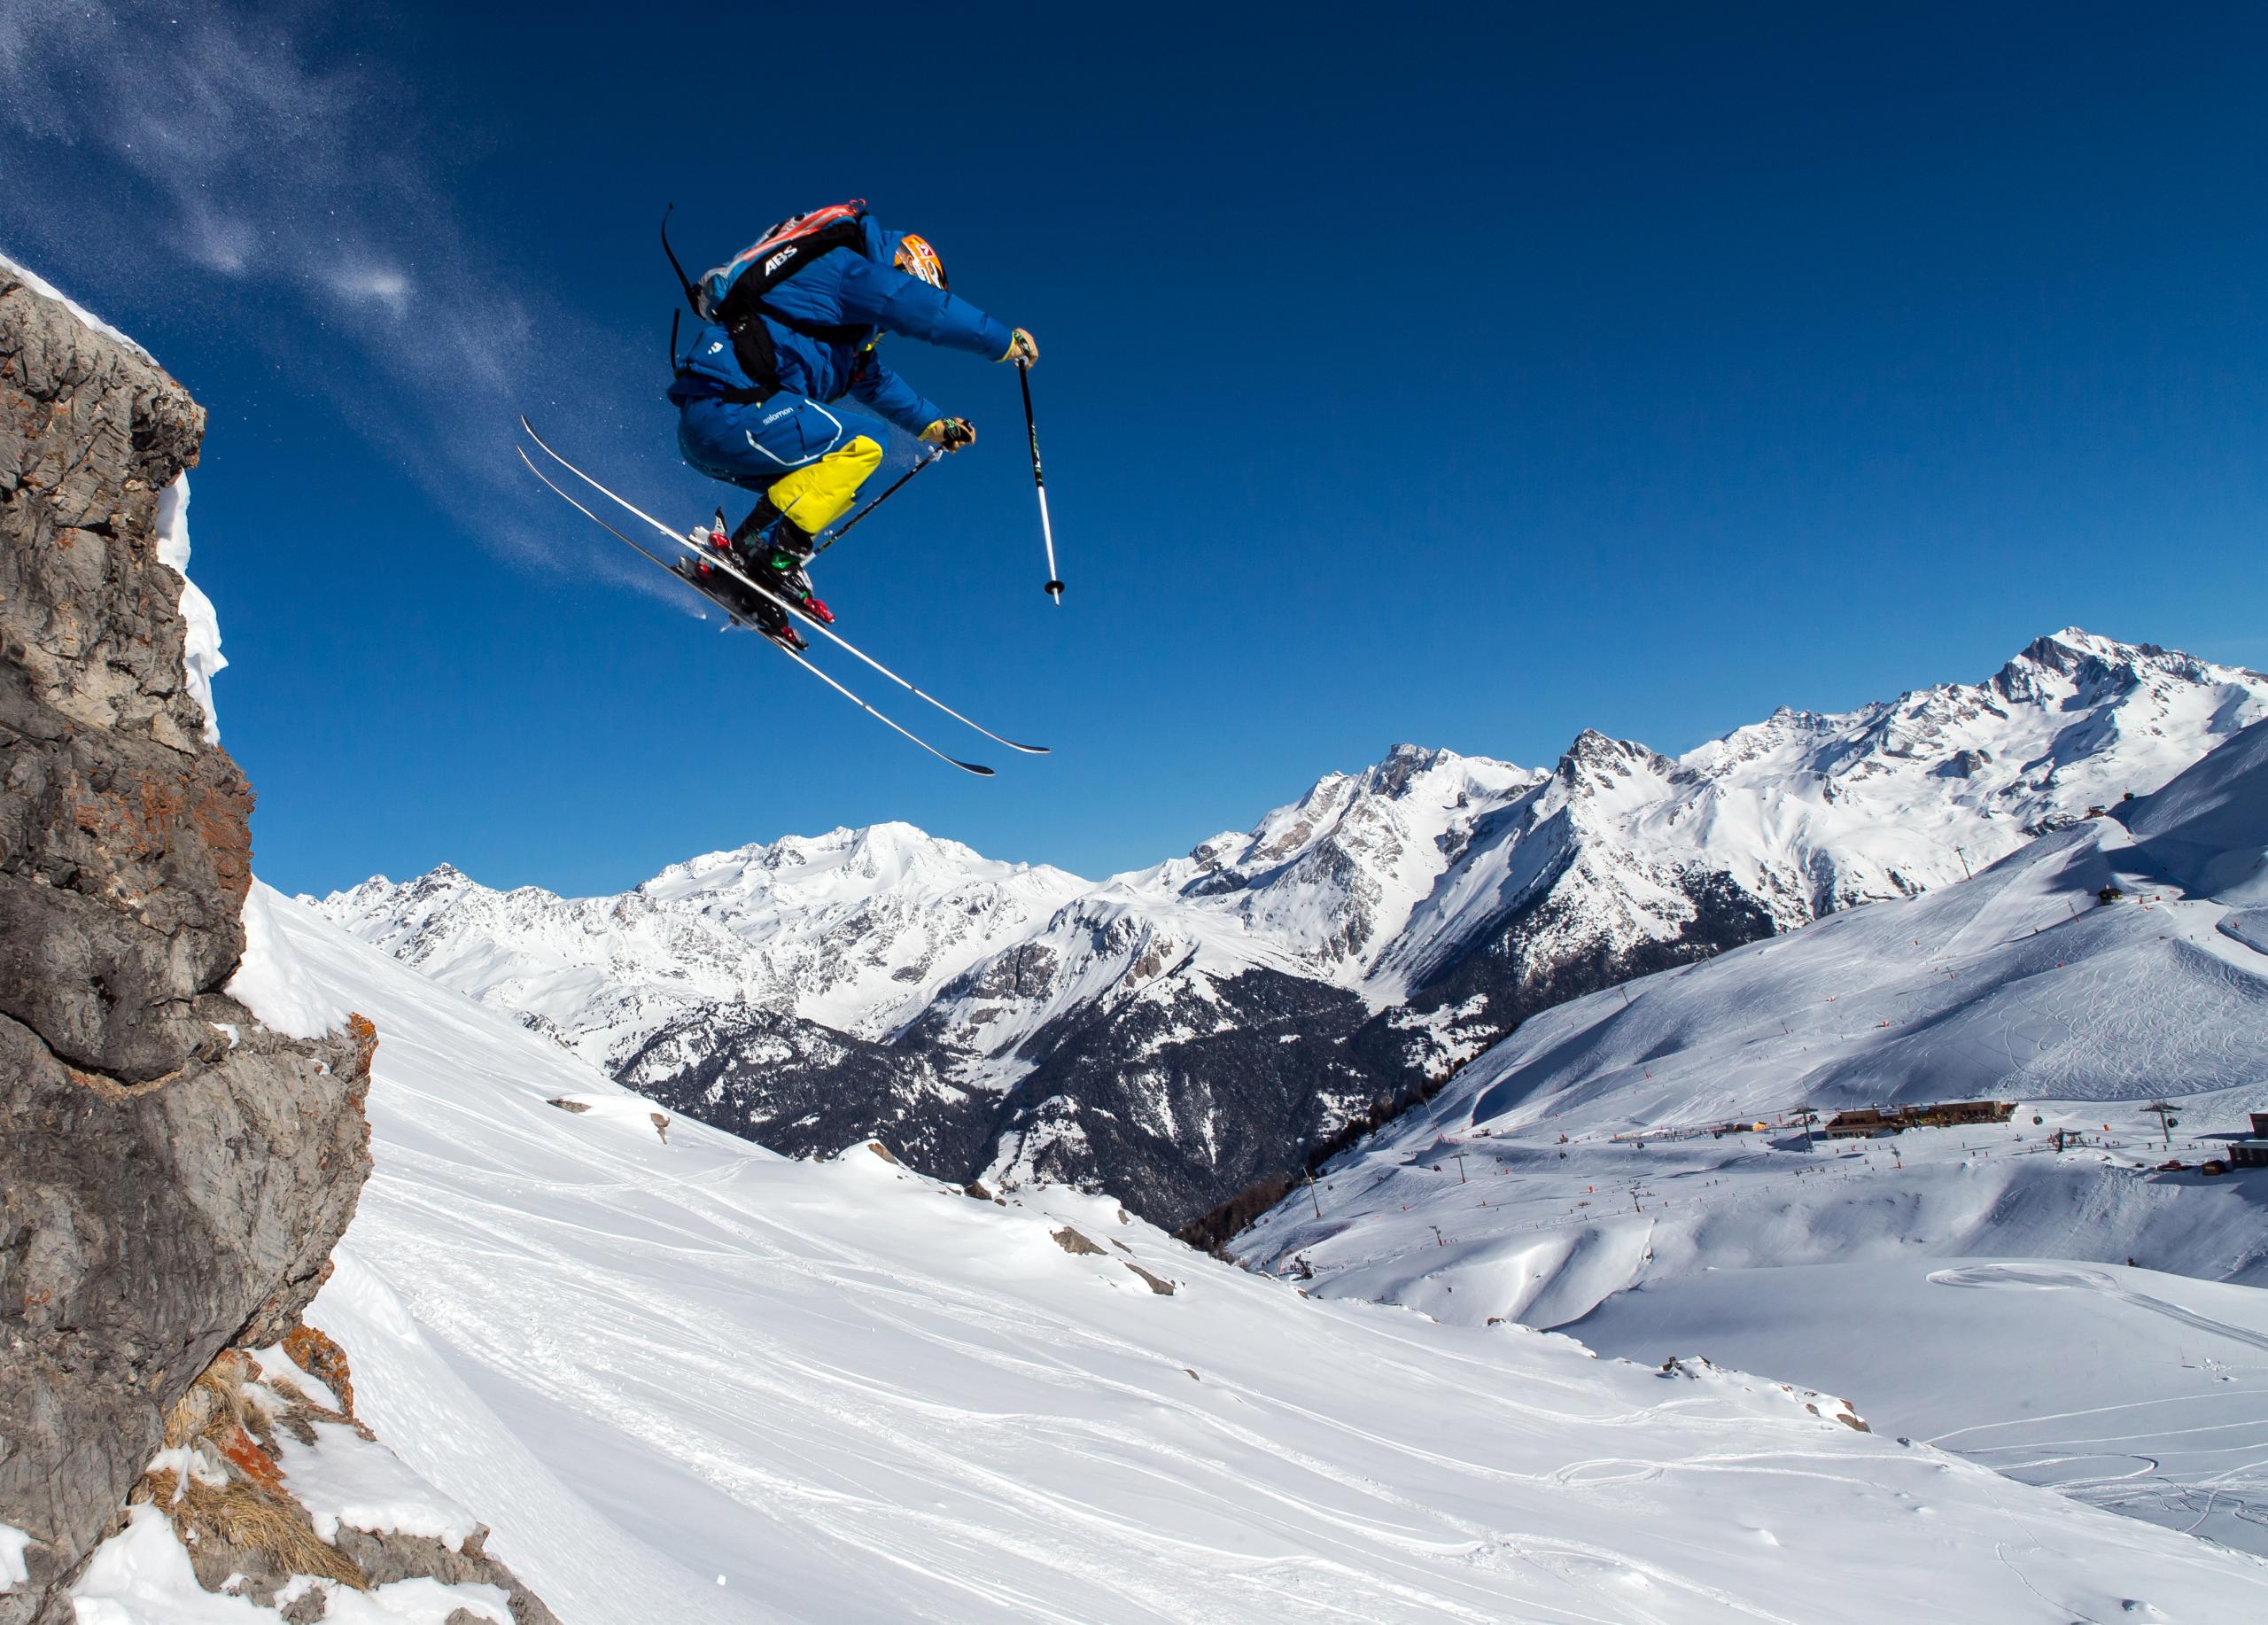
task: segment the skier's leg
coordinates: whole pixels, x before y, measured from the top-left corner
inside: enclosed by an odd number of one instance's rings
[[[758,493],[764,499],[734,533],[735,542],[749,542],[759,533],[777,529],[788,552],[808,552],[810,538],[841,517],[853,501],[859,487],[881,464],[888,431],[856,414],[782,393],[752,404],[700,400],[687,405],[680,420],[680,447],[689,464],[712,477]],[[779,522],[784,517],[795,529],[788,533]]]
[[[816,464],[864,438],[878,445],[887,439],[887,431],[860,416],[783,392],[755,402],[737,402],[706,397],[687,401],[681,409],[679,438],[681,453],[690,465],[710,477],[758,492]]]
[[[779,477],[777,468],[755,456],[748,442],[743,421],[751,408],[745,405],[705,397],[687,402],[681,409],[679,433],[680,450],[687,464],[708,478],[757,492]]]
[[[757,403],[734,402],[712,398],[697,398],[680,404],[680,448],[688,465],[710,478],[757,494],[759,511],[767,506],[760,494],[780,478],[780,459],[800,455],[792,432],[801,398],[779,394]],[[739,614],[752,618],[766,635],[793,649],[804,646],[785,610],[770,599],[752,592],[704,563],[697,565],[697,585]],[[745,570],[753,563],[745,552],[727,548],[721,508],[712,545],[734,556],[734,564]],[[773,443],[769,448],[760,447],[755,434],[761,428]],[[698,531],[706,539],[711,528],[704,524]]]
[[[764,495],[776,511],[807,536],[813,536],[838,520],[851,506],[861,486],[881,465],[884,451],[876,439],[859,432],[812,463],[782,477],[767,488]]]
[[[732,536],[731,545],[750,573],[821,621],[832,622],[834,614],[816,595],[804,569],[816,551],[816,533],[838,519],[850,506],[861,484],[880,466],[883,450],[875,437],[857,433],[818,459],[772,483]]]
[[[880,467],[886,431],[858,416],[804,398],[781,393],[753,404],[715,403],[698,413],[689,407],[681,421],[680,439],[689,460],[760,495],[753,509],[731,533],[730,546],[741,568],[822,621],[834,618],[827,605],[817,597],[803,568],[814,553],[816,533],[841,517],[855,500],[859,486]]]

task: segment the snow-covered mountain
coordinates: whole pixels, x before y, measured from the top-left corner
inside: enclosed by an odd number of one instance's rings
[[[1880,1421],[1934,1433],[2101,1503],[2267,1552],[2268,1478],[2252,1461],[2268,1317],[2245,1293],[2202,1291],[2153,1272],[2268,1284],[2268,1170],[2198,1174],[2268,1101],[2268,945],[2257,904],[2268,891],[2268,720],[2225,743],[2157,793],[2038,838],[1974,876],[1559,1005],[1469,1066],[1437,1097],[1328,1165],[1235,1240],[1238,1255],[1322,1295],[1400,1302],[1464,1325],[1506,1318],[1575,1331],[1646,1358],[1699,1350],[1835,1385]],[[1954,1099],[2021,1101],[2008,1124],[1914,1131],[1887,1143],[1811,1139],[1790,1114]],[[1947,1260],[2014,1257],[2076,1262],[1940,1274]],[[1918,1379],[1938,1349],[1960,1383]],[[2162,1096],[2179,1108],[2171,1132],[2143,1108]],[[2049,1406],[2038,1390],[2051,1368],[2070,1406]],[[1815,1318],[1830,1302],[1845,1335],[1826,1336]],[[2065,1344],[2117,1355],[2071,1366]],[[1995,1379],[1970,1356],[1991,1347]]]
[[[482,1009],[270,893],[260,898],[273,926],[249,969],[271,1021],[361,1009],[382,1032],[369,1102],[376,1170],[312,1320],[353,1351],[356,1405],[426,1480],[493,1521],[492,1546],[569,1621],[1227,1621],[1738,1620],[2237,1620],[2258,1613],[2268,1577],[2243,1555],[2089,1509],[1936,1450],[1858,1429],[1839,1400],[1689,1359],[1668,1370],[1595,1357],[1574,1341],[1517,1327],[1444,1325],[1377,1305],[1317,1301],[1189,1250],[1106,1199],[1050,1186],[977,1200],[859,1147],[797,1162],[691,1123],[655,1128],[650,1104],[496,1012]]]
[[[446,866],[400,886],[378,877],[323,900],[323,912],[357,934],[462,991],[524,1016],[594,1063],[613,1070],[686,1013],[721,1002],[792,1015],[865,1038],[882,1038],[924,1008],[944,984],[998,947],[1029,936],[1087,882],[1048,867],[998,862],[899,822],[717,852],[674,866],[621,896],[568,900],[532,886],[500,893]]]
[[[1113,1188],[1148,1216],[1177,1225],[1263,1176],[1297,1167],[1309,1147],[1407,1101],[1539,1010],[1632,976],[1702,958],[1864,902],[1920,895],[2129,794],[2147,794],[2268,709],[2268,675],[2070,630],[2035,641],[1984,683],[1935,687],[1839,715],[1783,711],[1676,758],[1586,731],[1549,772],[1403,744],[1361,774],[1332,774],[1245,832],[1215,836],[1186,857],[1094,883],[1048,868],[997,863],[897,824],[699,858],[619,897],[567,900],[534,889],[497,893],[447,867],[400,886],[378,878],[322,901],[326,914],[457,989],[509,1011],[672,1108],[794,1151],[880,1132],[938,1174],[1046,1178]]]
[[[2268,676],[2148,645],[2128,645],[2072,629],[2034,641],[1984,684],[1938,686],[1842,714],[1781,711],[1672,760],[1631,743],[1581,735],[1550,776],[1482,828],[1381,959],[1372,983],[1377,994],[1456,1017],[1426,1035],[1449,1059],[1460,1059],[1564,998],[1792,927],[1855,904],[1914,895],[1959,878],[2122,796],[2148,793],[2268,710]]]
[[[1248,832],[1227,832],[1199,845],[1190,855],[1120,878],[1128,890],[1144,897],[1189,903],[1238,921],[1251,934],[1295,957],[1307,972],[1347,986],[1366,986],[1380,955],[1401,938],[1413,912],[1430,897],[1446,868],[1466,849],[1482,822],[1547,775],[1486,758],[1401,744],[1382,761],[1358,774],[1328,774],[1297,802],[1274,810]]]

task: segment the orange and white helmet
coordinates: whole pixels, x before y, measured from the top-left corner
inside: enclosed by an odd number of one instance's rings
[[[907,233],[900,240],[894,260],[895,268],[941,291],[947,288],[947,281],[942,262],[935,249],[927,239],[916,234]]]

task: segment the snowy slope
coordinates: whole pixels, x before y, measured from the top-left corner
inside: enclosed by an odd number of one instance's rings
[[[1606,1326],[1617,1349],[1729,1357],[1789,1376],[1844,1384],[1865,1413],[1883,1361],[1816,1359],[1837,1320],[1810,1341],[1697,1341],[1753,1310],[1759,1327],[1804,1324],[1777,1272],[1803,1264],[1876,1271],[1888,1304],[1921,1258],[2120,1260],[2212,1280],[2268,1284],[2268,1173],[2245,1170],[2218,1179],[2153,1170],[2170,1154],[2194,1167],[2268,1103],[2268,957],[2222,927],[2241,910],[2169,886],[2169,852],[2194,875],[2225,876],[2268,836],[2268,723],[2249,729],[2131,811],[2140,841],[2109,818],[2047,835],[1985,872],[1907,902],[1879,904],[1548,1011],[1471,1066],[1437,1099],[1330,1165],[1314,1200],[1298,1192],[1238,1239],[1239,1255],[1326,1295],[1402,1302],[1465,1324],[1508,1316],[1542,1326]],[[1811,1145],[1782,1118],[1790,1110],[1982,1097],[2023,1102],[2009,1125],[1913,1131],[1892,1141]],[[2127,1398],[2184,1415],[2199,1333],[2242,1348],[2254,1316],[2200,1326],[2148,1313],[2126,1316],[2136,1354]],[[2005,1381],[1983,1392],[2008,1407],[2031,1403],[2037,1370],[2055,1362],[2068,1320],[2041,1314],[2013,1345],[1998,1328]],[[2151,1503],[2171,1516],[2225,1470],[2239,1473],[2240,1534],[2268,1551],[2249,1520],[2268,1518],[2268,1487],[2239,1456],[2163,1472],[2174,1492]],[[1949,1349],[1993,1326],[1993,1314],[1969,1299],[1927,1295],[1929,1324]],[[2171,1153],[2142,1105],[2163,1094],[2183,1108]],[[2058,1152],[2057,1129],[2089,1142]],[[1682,1337],[1679,1305],[1698,1317]]]
[[[2138,843],[2140,856],[2160,876],[2195,896],[2212,898],[2254,919],[2268,904],[2268,728],[2254,727],[2214,755],[2212,770],[2187,772],[2146,804],[2125,811],[2124,817]]]
[[[299,962],[255,979],[369,1013],[382,1034],[371,1099],[376,1170],[315,1319],[352,1349],[361,1411],[428,1479],[496,1518],[492,1546],[570,1620],[1583,1621],[2237,1619],[2268,1607],[2268,1567],[2012,1483],[1946,1455],[1839,1425],[1836,1404],[1699,1365],[1667,1372],[1595,1360],[1573,1342],[1511,1327],[1443,1326],[1394,1310],[1317,1302],[1184,1250],[1101,1198],[1035,1189],[1009,1205],[967,1198],[857,1147],[832,1162],[793,1162],[688,1123],[656,1136],[644,1102],[501,1015],[463,1000],[291,904],[271,900],[276,943]]]
[[[1600,1352],[1657,1362],[1674,1354],[1695,1355],[1864,1397],[1863,1412],[1877,1429],[1913,1437],[2090,1503],[2256,1552],[2268,1551],[2268,1454],[2261,1450],[2262,1418],[2268,1403],[2268,1291],[2115,1265],[2021,1261],[1884,1260],[1854,1263],[1715,1271],[1665,1280],[1612,1298],[1570,1330]]]

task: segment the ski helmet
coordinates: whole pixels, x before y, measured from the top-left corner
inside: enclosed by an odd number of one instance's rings
[[[907,233],[902,238],[895,254],[894,264],[897,268],[941,291],[947,289],[947,279],[939,256],[927,239],[916,234]]]

